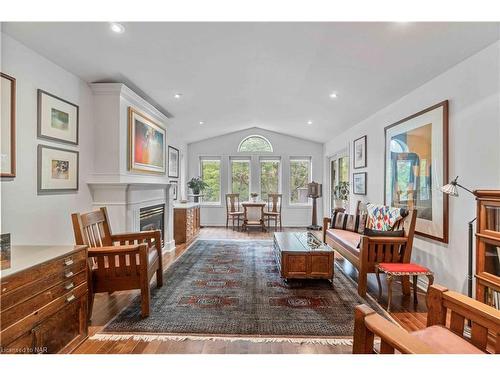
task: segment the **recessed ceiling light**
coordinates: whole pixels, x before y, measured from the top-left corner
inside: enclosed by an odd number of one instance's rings
[[[181,98],[182,94],[180,93],[175,93],[174,96],[174,98],[179,99]]]
[[[111,22],[110,25],[110,29],[114,32],[120,34],[124,32],[125,31],[125,27],[122,24],[114,22]]]
[[[204,125],[206,123],[203,121],[199,121],[199,122],[200,125]]]
[[[312,120],[308,120],[307,123],[308,125],[312,125],[313,123],[313,121]]]
[[[337,93],[333,92],[328,96],[331,96],[329,97],[333,99],[337,98]]]

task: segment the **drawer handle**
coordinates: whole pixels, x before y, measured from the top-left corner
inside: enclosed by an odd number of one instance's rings
[[[72,259],[71,258],[65,259],[64,263],[66,265],[64,266],[69,266],[73,264],[74,263]]]
[[[70,289],[74,288],[74,283],[72,282],[70,283],[65,286],[66,291],[67,290],[71,290]]]
[[[73,295],[71,295],[66,298],[66,302],[70,302],[74,300],[75,300],[76,297],[72,294]]]
[[[72,277],[74,275],[72,271],[68,271],[70,272],[65,273],[65,277],[68,278]]]

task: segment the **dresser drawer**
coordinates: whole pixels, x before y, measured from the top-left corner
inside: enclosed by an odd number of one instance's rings
[[[84,249],[73,253],[47,262],[31,268],[27,270],[2,279],[1,284],[2,309],[9,305],[8,298],[8,294],[14,291],[18,288],[28,288],[31,294],[35,294],[44,289],[67,279],[86,268],[87,253]],[[23,297],[21,292],[16,299]],[[49,284],[53,281],[53,284]]]
[[[2,303],[2,308],[0,318],[0,331],[6,328],[10,325],[28,315],[32,312],[41,308],[56,299],[66,294],[87,281],[87,274],[84,270],[80,272],[64,281],[46,290],[27,299],[22,300],[16,299],[15,303],[11,297],[9,302],[14,302],[13,306],[7,307]]]

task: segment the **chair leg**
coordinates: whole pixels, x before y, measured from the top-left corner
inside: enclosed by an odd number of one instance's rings
[[[362,297],[364,297],[366,296],[367,288],[367,276],[366,272],[359,271],[358,284],[358,295]]]
[[[388,300],[387,311],[390,312],[391,305],[392,299],[392,282],[393,276],[391,275],[387,275],[386,281],[387,279],[388,296]]]
[[[157,286],[158,288],[163,286],[163,274],[161,269],[159,267],[158,270],[156,272],[156,276]]]
[[[149,316],[150,312],[150,288],[149,283],[146,275],[146,280],[143,284],[141,288],[141,314],[143,318],[145,318]]]
[[[413,288],[414,300],[414,304],[418,304],[417,287],[418,280],[418,276],[416,275],[414,275],[413,278]]]
[[[229,218],[229,216],[226,216],[226,230],[228,228]]]
[[[411,294],[410,283],[409,276],[402,276],[402,285],[403,295],[408,296]]]

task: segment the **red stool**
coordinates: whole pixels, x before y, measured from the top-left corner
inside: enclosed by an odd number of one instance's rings
[[[417,286],[418,276],[424,275],[428,278],[429,286],[433,284],[434,278],[433,272],[426,268],[417,264],[409,263],[379,263],[375,268],[379,291],[379,301],[382,296],[382,289],[379,272],[383,272],[387,275],[388,303],[387,311],[390,311],[392,296],[392,282],[394,277],[399,276],[412,276],[413,278],[414,304],[418,304],[417,293]]]

